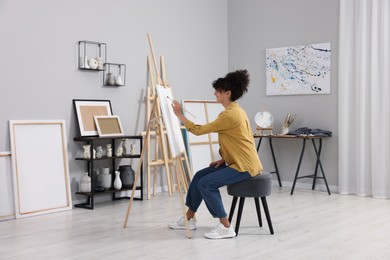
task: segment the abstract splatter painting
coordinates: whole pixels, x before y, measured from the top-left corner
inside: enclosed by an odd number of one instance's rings
[[[322,43],[318,44],[311,44],[292,47],[276,48],[266,49],[266,96],[277,95],[295,95],[318,94],[330,94],[330,75],[331,53],[331,47],[330,43]]]

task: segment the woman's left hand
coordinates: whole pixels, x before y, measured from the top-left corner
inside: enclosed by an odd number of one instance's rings
[[[211,162],[209,166],[210,167],[218,168],[219,166],[225,164],[225,161],[223,159],[219,159],[221,160]]]

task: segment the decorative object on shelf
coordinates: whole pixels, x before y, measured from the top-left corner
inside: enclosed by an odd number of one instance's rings
[[[86,56],[82,57],[79,58],[79,63],[80,65],[79,66],[83,69],[90,69],[89,65],[88,64],[88,57]]]
[[[116,190],[120,190],[122,188],[122,184],[120,176],[120,172],[119,171],[115,171],[114,187]]]
[[[123,187],[132,187],[134,183],[135,173],[131,165],[122,165],[120,166],[119,166],[118,170],[120,173],[120,179],[121,177]]]
[[[118,75],[115,80],[115,84],[119,86],[120,86],[124,85],[123,82],[121,75]]]
[[[79,41],[78,44],[78,53],[79,61],[78,68],[81,70],[97,71],[101,71],[105,69],[104,68],[103,64],[105,63],[106,59],[106,44],[101,42],[87,41]],[[88,60],[88,56],[91,57],[97,57]],[[100,67],[99,63],[101,63]]]
[[[135,144],[131,144],[130,147],[130,155],[135,155],[135,151],[136,145]]]
[[[96,149],[96,158],[102,158],[103,156],[103,147],[101,146],[97,146]]]
[[[123,151],[123,152],[125,155],[129,155],[130,153],[129,147],[130,148],[128,144],[128,140],[126,139],[122,139]]]
[[[96,159],[96,149],[91,150],[93,151],[93,157],[91,158]]]
[[[106,189],[112,188],[111,187],[111,182],[112,178],[110,172],[110,168],[101,168],[100,171],[99,177],[101,182],[101,186]]]
[[[115,84],[115,79],[113,73],[109,72],[107,74],[105,85],[107,85],[114,86]]]
[[[282,134],[284,135],[288,134],[289,130],[290,127],[295,120],[296,116],[295,114],[294,116],[289,113],[288,113],[285,119],[284,123],[282,127]]]
[[[125,85],[126,77],[126,66],[125,64],[111,63],[104,63],[104,69],[105,73],[103,73],[103,85],[106,86],[123,86]]]
[[[97,60],[92,58],[93,59],[89,59],[88,62],[88,64],[91,70],[92,69],[97,69],[98,67],[98,62]]]
[[[85,172],[85,173],[80,182],[80,191],[83,192],[91,192],[91,177],[88,176],[88,172]]]
[[[108,157],[112,157],[112,149],[111,144],[107,144],[106,147],[106,156]]]
[[[115,115],[111,116],[94,116],[95,123],[98,130],[98,133],[100,137],[109,136],[119,136],[124,135],[124,133],[119,116]]]
[[[86,159],[90,159],[91,158],[90,149],[91,146],[89,145],[83,145],[84,152],[84,156],[82,156]]]
[[[123,154],[123,144],[122,142],[124,141],[121,141],[121,143],[117,148],[115,154],[117,157],[121,157]]]
[[[97,63],[98,61],[98,65],[97,69],[100,70],[104,70],[103,61],[101,57],[96,57]]]
[[[98,134],[94,119],[94,116],[108,116],[112,115],[112,110],[110,100],[85,100],[73,99],[73,103],[77,118],[81,136],[97,136]]]
[[[95,177],[94,180],[95,178],[95,190],[96,192],[96,188],[102,187],[102,184],[100,176],[99,178],[100,170],[98,169],[94,169],[93,173]]]

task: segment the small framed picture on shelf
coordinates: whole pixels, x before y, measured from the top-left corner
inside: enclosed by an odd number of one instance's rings
[[[120,136],[124,135],[124,133],[120,120],[119,116],[115,115],[111,116],[94,116],[94,120],[97,127],[98,132],[99,136],[103,137],[108,136]]]
[[[94,116],[112,116],[113,114],[110,100],[87,100],[73,99],[73,103],[76,114],[79,127],[80,131],[80,136],[98,136],[98,131],[94,120]]]

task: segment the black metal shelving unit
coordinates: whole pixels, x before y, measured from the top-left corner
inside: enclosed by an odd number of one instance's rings
[[[116,192],[127,191],[132,190],[133,187],[124,187],[118,191],[112,187],[103,191],[96,191],[96,177],[94,173],[94,162],[97,161],[105,161],[103,160],[111,161],[111,165],[112,169],[116,169],[116,161],[120,159],[141,159],[142,145],[142,136],[134,135],[122,135],[124,136],[101,137],[95,136],[75,137],[74,141],[78,142],[82,142],[90,145],[90,154],[93,155],[93,150],[96,146],[99,142],[99,144],[103,142],[107,144],[111,143],[113,151],[113,156],[111,157],[104,156],[100,158],[91,158],[89,159],[81,157],[75,158],[75,160],[85,161],[88,174],[91,178],[91,192],[76,192],[76,194],[86,196],[87,201],[84,203],[75,204],[74,206],[94,210],[94,198],[95,196],[111,194],[113,200],[128,198],[130,197],[116,197]],[[115,149],[117,141],[123,139],[138,140],[139,144],[139,154],[129,155],[125,154],[122,156],[115,156]],[[135,189],[140,191],[140,197],[134,198],[136,200],[143,200],[143,163],[140,170],[140,184]],[[112,174],[112,184],[114,180],[114,174]],[[137,186],[137,183],[132,184]]]

